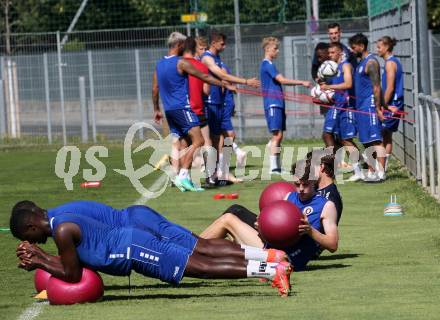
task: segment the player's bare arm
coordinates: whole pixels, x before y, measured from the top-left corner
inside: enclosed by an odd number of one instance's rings
[[[80,229],[76,224],[70,223],[62,223],[57,229],[55,233],[54,239],[57,246],[60,259],[54,259],[42,258],[38,256],[33,256],[29,258],[26,257],[20,260],[19,267],[28,270],[33,270],[36,268],[40,268],[50,273],[56,277],[67,282],[76,282],[80,281],[82,274],[82,267],[79,261],[76,250],[76,243],[78,243],[80,238]]]
[[[190,63],[187,60],[183,59],[179,60],[179,61],[177,66],[180,72],[185,72],[200,79],[201,80],[207,83],[218,86],[223,86],[222,82],[219,80],[209,75],[202,72],[197,69]]]
[[[214,60],[212,57],[204,56],[202,60],[203,63],[208,67],[209,71],[215,75],[219,78],[223,80],[238,84],[242,84],[251,86],[252,87],[259,88],[260,86],[260,82],[259,80],[255,78],[247,79],[239,77],[237,77],[227,73],[224,69],[221,68],[216,65]]]
[[[395,79],[397,68],[397,64],[393,61],[387,61],[385,65],[386,75],[387,86],[384,93],[384,106],[386,107],[392,99],[392,95],[394,91],[395,87]]]
[[[338,239],[339,239],[336,221],[337,221],[337,213],[336,208],[333,202],[329,201],[325,204],[321,216],[321,222],[324,229],[324,234],[317,230],[312,227],[309,223],[306,215],[303,214],[302,223],[299,228],[301,234],[307,234],[311,237],[323,248],[333,253],[338,250]]]
[[[344,81],[343,83],[330,85],[324,84],[320,85],[323,90],[333,89],[334,90],[344,90],[351,89],[353,85],[352,68],[351,64],[347,63],[343,65],[343,75]]]
[[[383,117],[381,109],[381,95],[380,74],[380,70],[378,62],[372,59],[367,63],[366,70],[366,72],[368,75],[372,84],[373,90],[374,101],[376,109],[376,111],[380,120],[383,120]]]
[[[309,81],[298,80],[285,78],[282,74],[278,74],[275,78],[280,84],[287,85],[295,86],[297,85],[301,85],[305,87],[309,87],[311,86],[311,82]]]
[[[160,123],[163,117],[163,115],[160,109],[159,100],[159,88],[157,80],[157,72],[155,71],[153,75],[152,94],[152,98],[154,113],[154,119],[156,123]]]

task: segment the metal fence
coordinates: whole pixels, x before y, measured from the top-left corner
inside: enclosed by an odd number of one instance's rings
[[[122,139],[131,123],[141,120],[152,122],[151,86],[155,63],[167,52],[166,39],[172,31],[189,32],[185,26],[176,27],[78,32],[71,33],[63,46],[63,40],[67,35],[63,33],[17,34],[12,36],[13,54],[1,58],[1,73],[4,96],[0,108],[5,108],[0,123],[1,135],[11,137],[24,137],[32,141],[69,141],[81,138],[84,118],[90,139]],[[282,42],[281,51],[276,63],[279,71],[289,77],[300,79],[310,79],[311,49],[317,41],[327,40],[326,27],[330,21],[319,21],[314,25],[315,31],[309,38],[305,36],[307,24],[303,21],[294,23],[241,25],[241,37],[242,59],[240,63],[241,75],[246,77],[259,76],[259,66],[263,57],[261,46],[262,37],[277,36]],[[288,102],[288,126],[286,134],[287,138],[300,138],[316,137],[321,134],[322,120],[317,107],[306,103]],[[253,95],[241,95],[242,112],[237,114],[233,121],[237,129],[242,131],[243,139],[259,139],[267,136],[261,97]],[[234,25],[222,25],[198,30],[190,29],[191,34],[207,35],[214,28],[225,33],[228,37],[226,50],[222,54],[222,59],[235,73],[235,63],[238,58],[235,54]],[[344,42],[351,33],[368,32],[368,18],[338,20],[344,31]],[[81,117],[81,94],[84,98],[87,118]],[[288,88],[288,92],[307,94],[307,90],[300,88]],[[84,93],[80,92],[80,77],[84,77]]]
[[[430,193],[438,199],[440,199],[440,100],[420,93],[418,101],[419,123],[417,135],[418,134],[420,138],[421,164],[421,180],[422,186],[426,188]]]
[[[440,33],[434,34],[431,31],[429,34],[429,45],[430,57],[431,79],[431,86],[432,96],[436,97],[440,97]]]

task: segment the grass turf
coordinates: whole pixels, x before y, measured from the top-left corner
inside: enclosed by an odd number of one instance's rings
[[[438,319],[438,299],[440,292],[440,206],[435,200],[425,194],[397,163],[393,163],[388,180],[382,184],[347,183],[338,185],[344,201],[344,210],[340,225],[340,249],[334,254],[324,253],[320,259],[311,263],[308,271],[292,274],[293,295],[286,299],[279,298],[275,290],[253,279],[233,281],[184,279],[179,287],[173,287],[159,281],[134,274],[131,279],[131,292],[128,291],[128,278],[103,276],[106,287],[103,300],[99,303],[69,306],[44,306],[38,318],[67,319],[89,318],[94,319],[153,318],[162,319],[253,319],[257,318],[334,319]],[[116,207],[125,207],[135,202],[140,197],[127,179],[112,170],[123,167],[123,150],[118,146],[109,146],[109,157],[100,160],[106,165],[107,173],[101,189],[80,189],[82,169],[91,167],[82,159],[80,172],[74,179],[74,191],[66,191],[62,180],[53,173],[57,147],[18,147],[0,150],[0,226],[7,226],[11,207],[17,200],[30,199],[44,207],[51,207],[66,201],[84,199],[101,201]],[[268,181],[255,180],[217,190],[210,190],[203,193],[181,193],[170,187],[160,198],[151,200],[147,203],[173,221],[199,233],[230,204],[239,203],[257,212],[257,197]],[[3,260],[0,266],[0,310],[2,319],[15,319],[34,302],[33,274],[17,269],[14,250],[18,242],[9,233],[1,232],[0,244]],[[406,213],[403,217],[383,217],[383,208],[391,193],[396,193]],[[240,192],[239,200],[211,200],[215,192]],[[261,169],[261,159],[249,158],[251,169]],[[142,179],[145,185],[151,184],[158,175],[154,174]],[[53,253],[57,252],[53,243],[50,239],[44,248]],[[134,158],[138,168],[147,156],[140,154]],[[317,144],[309,143],[301,146],[312,146]],[[84,157],[86,146],[81,148]]]

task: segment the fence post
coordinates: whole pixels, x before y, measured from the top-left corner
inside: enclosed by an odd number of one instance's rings
[[[3,85],[3,81],[0,77],[0,138],[2,138],[6,136],[6,120],[5,105],[4,96]]]
[[[79,80],[79,92],[80,98],[81,120],[81,131],[82,143],[87,143],[88,141],[88,118],[87,111],[86,96],[85,81],[85,77],[80,75]]]
[[[47,53],[44,53],[43,56],[44,79],[45,95],[46,104],[47,120],[47,131],[48,143],[52,145],[52,137],[51,116],[50,95],[49,83],[48,62]]]
[[[137,97],[138,111],[138,118],[140,122],[143,121],[143,111],[142,100],[141,89],[140,68],[139,53],[139,49],[135,49],[135,58],[136,78]],[[139,129],[139,139],[142,140],[144,139],[143,130],[142,128],[140,131]]]
[[[429,176],[429,185],[431,193],[433,196],[435,194],[435,190],[434,169],[434,163],[433,132],[432,121],[433,109],[431,97],[427,97],[426,103],[427,102],[426,106],[427,112],[426,111],[427,119],[427,132],[428,154]]]
[[[429,66],[433,68],[434,66],[434,62],[433,43],[433,39],[432,30],[428,30],[428,38],[429,56]],[[434,92],[435,92],[434,79],[434,74],[433,69],[431,73],[430,71],[430,81],[431,93]]]
[[[97,136],[96,127],[96,120],[95,99],[94,83],[93,62],[92,57],[92,53],[89,49],[88,54],[88,65],[89,75],[90,97],[90,114],[92,130],[92,135],[93,141],[95,144],[97,139],[96,134]]]
[[[235,19],[234,30],[235,44],[234,48],[235,62],[235,70],[237,76],[242,76],[240,67],[243,60],[242,59],[241,36],[240,21],[239,2],[238,0],[234,0],[234,15]],[[244,138],[245,134],[245,120],[243,108],[242,97],[241,93],[237,93],[237,114],[239,122],[238,133],[238,140],[242,142]]]
[[[425,144],[425,137],[424,116],[424,112],[423,107],[424,109],[426,102],[424,94],[420,94],[419,97],[419,101],[418,105],[419,111],[419,128],[418,132],[420,137],[420,154],[421,168],[421,172],[422,186],[425,187],[427,186],[426,165],[426,158],[425,151],[426,153]]]
[[[436,136],[435,140],[436,148],[437,170],[437,186],[436,193],[438,198],[440,199],[440,118],[439,114],[440,110],[440,99],[436,99],[435,101],[434,99],[434,109],[435,131]]]
[[[57,31],[57,45],[58,67],[59,83],[60,97],[61,114],[62,120],[62,126],[63,144],[67,146],[66,125],[65,112],[65,108],[63,80],[62,62],[61,51],[61,44],[60,33],[61,32]]]

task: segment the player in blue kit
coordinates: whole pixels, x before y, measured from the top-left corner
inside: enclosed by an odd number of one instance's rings
[[[337,75],[329,79],[329,84],[321,84],[321,89],[326,90],[336,90],[333,97],[335,106],[341,109],[331,109],[327,112],[324,124],[323,135],[323,139],[326,147],[335,147],[335,136],[337,136],[339,141],[345,149],[352,153],[355,150],[359,151],[359,149],[352,139],[357,135],[357,131],[353,109],[355,104],[354,94],[353,73],[353,67],[344,57],[342,43],[336,42],[329,45],[329,55],[330,59],[338,64],[338,71]],[[354,173],[353,177],[357,177],[361,175],[361,169],[358,162],[353,164]],[[350,182],[354,178],[349,178]]]
[[[163,103],[166,118],[172,134],[178,137],[180,145],[177,147],[181,150],[186,149],[186,151],[179,159],[179,172],[174,181],[175,185],[182,191],[203,191],[202,188],[195,187],[189,174],[194,152],[203,146],[204,142],[197,115],[191,109],[189,100],[188,85],[188,74],[192,75],[204,81],[221,88],[228,87],[233,91],[234,88],[198,70],[188,61],[182,58],[183,47],[186,37],[178,32],[175,32],[170,35],[168,42],[169,48],[168,55],[163,58],[157,63],[155,72],[153,76],[153,95],[154,118],[157,123],[161,123],[163,116],[159,104],[159,94]]]
[[[293,180],[297,188],[297,192],[291,193],[285,199],[292,202],[302,211],[303,215],[302,223],[299,227],[299,231],[302,235],[300,239],[294,246],[284,249],[288,256],[289,260],[293,267],[294,271],[303,271],[310,260],[314,259],[325,249],[331,252],[335,252],[338,247],[338,230],[337,226],[342,210],[342,201],[339,207],[340,212],[337,211],[334,202],[328,200],[316,192],[316,178],[311,175],[312,162],[310,159],[298,161],[292,168]],[[242,206],[235,205],[228,208],[238,212],[228,211],[216,220],[202,232],[201,237],[211,238],[222,238],[228,235],[232,237],[234,241],[243,245],[248,245],[261,248],[270,246],[261,238],[255,225],[257,219],[256,215]],[[332,183],[323,183],[321,191],[326,193],[330,192],[329,188]],[[332,162],[326,165],[333,166]],[[331,196],[336,198],[336,193]]]
[[[224,90],[220,87],[213,84],[210,88],[210,92],[205,101],[206,106],[208,113],[208,122],[212,139],[213,145],[216,149],[219,157],[223,147],[220,137],[223,134],[225,138],[225,144],[232,145],[233,136],[231,136],[231,132],[229,126],[228,115],[224,107],[225,99]],[[229,74],[222,67],[222,62],[220,54],[226,48],[226,36],[223,34],[215,31],[210,34],[210,45],[207,51],[203,53],[201,60],[208,68],[211,75],[218,79],[232,83],[247,85],[257,88],[260,86],[260,82],[255,78],[246,79]],[[224,184],[228,177],[219,177],[216,172],[217,178],[221,180],[220,185]],[[223,166],[229,168],[229,164],[228,159],[224,159]],[[217,170],[221,170],[218,163]]]
[[[262,47],[264,51],[264,59],[260,66],[260,76],[262,85],[262,89],[264,108],[268,129],[272,135],[270,143],[270,149],[271,153],[270,160],[270,174],[281,174],[281,160],[280,156],[281,150],[281,144],[283,137],[283,133],[286,129],[286,118],[284,98],[282,85],[301,85],[306,87],[310,87],[311,83],[307,81],[288,79],[278,72],[273,62],[277,57],[279,52],[279,40],[274,37],[268,37],[263,39],[262,43]]]
[[[272,280],[282,296],[287,296],[290,289],[289,278],[291,270],[288,262],[284,261],[285,255],[279,255],[279,250],[271,255],[257,248],[250,248],[246,251],[239,246],[231,243],[225,244],[222,256],[212,257],[184,247],[153,234],[144,229],[129,227],[114,227],[82,214],[68,212],[50,217],[49,212],[40,208],[30,201],[16,203],[12,211],[10,222],[11,231],[13,235],[23,241],[17,248],[16,253],[20,260],[19,267],[29,270],[40,268],[65,281],[76,282],[80,280],[83,266],[112,275],[121,276],[129,275],[132,271],[173,284],[178,284],[184,276],[199,278],[231,278],[264,277]],[[48,237],[53,237],[58,250],[59,257],[48,255],[34,243],[45,243]],[[279,262],[269,262],[275,258]]]
[[[385,153],[382,144],[382,122],[384,119],[381,106],[380,66],[373,54],[369,53],[368,48],[368,38],[362,34],[356,34],[349,39],[350,46],[355,54],[361,59],[355,71],[354,79],[355,83],[356,108],[358,112],[356,112],[356,119],[359,136],[359,141],[367,148],[372,147],[374,151],[372,154],[376,161],[373,168],[372,161],[367,159],[369,163],[369,169],[364,181],[371,182],[380,182],[385,180]]]
[[[379,56],[385,60],[385,64],[382,75],[382,86],[384,105],[385,109],[387,109],[391,112],[391,116],[398,117],[399,115],[395,112],[403,112],[404,108],[403,72],[402,66],[398,58],[393,55],[393,49],[397,42],[395,38],[391,38],[388,36],[384,36],[377,41],[377,52]],[[392,152],[392,134],[398,130],[400,119],[385,119],[382,124],[383,145],[386,152],[385,170],[386,170],[389,158]]]

